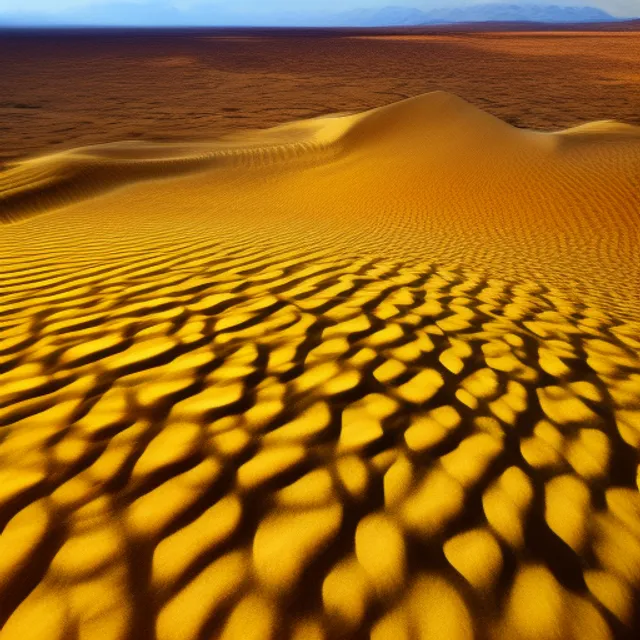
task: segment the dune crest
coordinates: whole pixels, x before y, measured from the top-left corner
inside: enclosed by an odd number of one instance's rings
[[[590,123],[553,134],[540,134],[515,128],[452,94],[436,91],[358,114],[318,118],[290,123],[266,130],[236,134],[219,141],[184,143],[156,143],[132,141],[85,147],[25,160],[9,167],[0,177],[0,223],[16,221],[25,216],[59,207],[136,181],[179,176],[200,171],[232,167],[257,169],[275,164],[304,163],[321,164],[360,150],[374,156],[391,150],[406,157],[406,161],[418,170],[425,164],[462,161],[466,155],[474,154],[473,161],[482,163],[483,158],[474,155],[480,153],[490,159],[495,152],[527,154],[554,150],[564,137],[589,134],[589,143],[636,144],[640,138],[640,128],[611,121]],[[434,149],[424,144],[438,144]],[[449,156],[460,153],[459,159]]]
[[[631,247],[640,242],[637,212],[640,208],[640,128],[616,123],[593,123],[553,134],[518,129],[446,92],[433,92],[361,113],[293,122],[272,129],[238,134],[219,141],[163,144],[127,142],[87,147],[23,161],[0,174],[0,221],[15,222],[43,212],[93,217],[104,208],[110,217],[135,211],[139,218],[203,217],[221,233],[235,233],[233,219],[244,219],[243,231],[295,247],[301,238],[291,225],[315,227],[305,238],[315,246],[336,251],[342,242],[363,254],[372,252],[385,258],[464,265],[512,279],[533,279],[629,315],[640,301],[640,272]],[[372,230],[367,239],[362,234],[363,224]],[[336,246],[334,230],[339,227],[341,240]]]

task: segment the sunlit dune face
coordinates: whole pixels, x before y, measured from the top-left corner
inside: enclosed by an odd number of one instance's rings
[[[640,275],[633,247],[638,241],[637,211],[640,204],[637,180],[640,158],[637,127],[609,122],[593,123],[551,135],[516,129],[467,103],[444,93],[436,93],[357,115],[310,120],[215,142],[159,144],[130,142],[83,149],[24,162],[0,176],[1,217],[12,221],[140,181],[124,200],[116,193],[101,205],[126,217],[132,206],[148,209],[145,200],[157,198],[152,180],[162,177],[184,177],[172,183],[155,207],[167,216],[212,213],[215,224],[225,227],[238,217],[247,225],[227,233],[276,238],[295,246],[303,239],[317,247],[337,251],[336,242],[352,250],[419,264],[428,259],[441,264],[471,265],[501,277],[536,280],[633,319],[640,290]],[[90,211],[93,204],[80,202],[81,209]]]
[[[124,640],[285,639],[610,640],[637,632],[636,604],[640,581],[640,340],[638,247],[640,133],[637,127],[604,121],[553,134],[520,130],[442,91],[359,114],[301,122],[216,142],[126,143],[89,147],[18,163],[0,176],[0,640]]]

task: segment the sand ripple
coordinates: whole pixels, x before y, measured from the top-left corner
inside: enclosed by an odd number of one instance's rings
[[[210,169],[38,206],[47,215],[34,216],[0,229],[0,640],[157,638],[630,638],[638,630],[637,595],[640,588],[640,326],[622,280],[635,282],[633,273],[610,275],[611,305],[595,305],[563,288],[558,274],[566,267],[578,278],[583,264],[578,256],[599,247],[603,258],[614,255],[605,234],[590,246],[587,236],[568,234],[565,256],[554,243],[527,254],[528,242],[508,244],[502,257],[507,264],[521,247],[523,265],[513,267],[518,274],[541,258],[539,279],[498,277],[499,244],[457,250],[466,267],[444,265],[426,226],[429,207],[413,209],[427,176],[408,193],[408,205],[350,167],[367,163],[372,129],[379,144],[391,151],[399,132],[383,111],[358,119],[334,135],[339,144],[317,136],[313,144],[340,145],[335,158]],[[636,132],[604,129],[545,138],[542,145],[597,147],[585,162],[627,156],[634,165]],[[510,209],[487,210],[485,217],[461,212],[446,233],[463,244]],[[590,182],[598,206],[570,225],[572,233],[609,208],[599,182]],[[603,276],[585,271],[581,281],[594,298],[604,301]],[[609,180],[633,203],[627,167]],[[321,196],[336,175],[332,162],[350,179]],[[326,209],[327,200],[345,194],[345,209]],[[623,254],[608,266],[619,271],[630,263]]]

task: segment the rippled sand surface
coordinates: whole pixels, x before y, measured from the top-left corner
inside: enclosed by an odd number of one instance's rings
[[[640,130],[631,126],[602,121],[552,134],[517,129],[454,96],[431,93],[358,115],[320,118],[212,143],[123,143],[81,148],[21,162],[0,173],[0,456],[0,640],[143,639],[172,640],[316,638],[581,640],[635,637],[640,627],[640,502],[638,469],[640,442],[640,237]]]

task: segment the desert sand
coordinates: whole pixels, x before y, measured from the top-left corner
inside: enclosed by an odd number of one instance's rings
[[[554,131],[609,118],[640,126],[640,29],[629,32],[475,32],[408,35],[407,29],[371,37],[371,30],[208,30],[156,30],[50,31],[0,32],[0,63],[2,67],[2,94],[0,98],[0,164],[32,155],[96,144],[135,139],[161,141],[210,140],[241,129],[270,127],[295,120],[345,112],[356,113],[436,90],[445,90],[519,128]]]
[[[639,628],[640,504],[638,467],[640,443],[640,221],[640,128],[608,120],[551,133],[516,128],[454,95],[436,91],[357,114],[316,118],[208,142],[121,142],[50,153],[16,162],[0,173],[0,527],[0,640],[168,640],[317,638],[582,640],[633,637]]]

